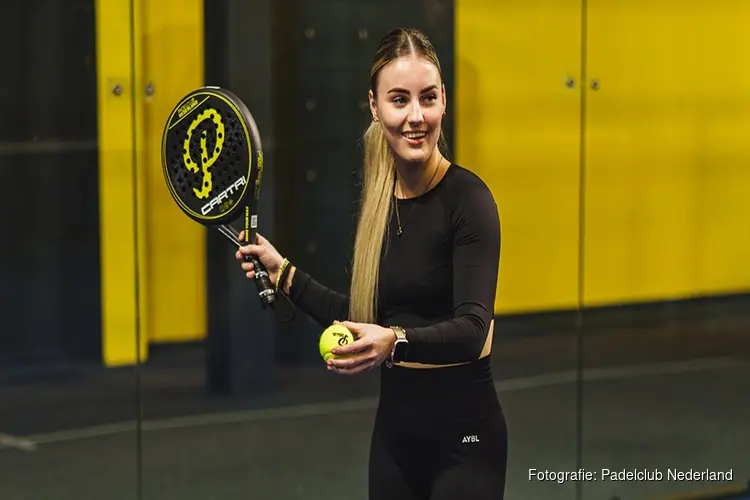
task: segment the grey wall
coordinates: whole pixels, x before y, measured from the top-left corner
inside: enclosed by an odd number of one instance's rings
[[[63,366],[73,362],[100,363],[101,336],[100,289],[95,20],[93,2],[86,0],[34,0],[25,2],[7,2],[0,17],[0,45],[13,48],[4,52],[0,81],[0,160],[2,213],[0,220],[0,370]]]

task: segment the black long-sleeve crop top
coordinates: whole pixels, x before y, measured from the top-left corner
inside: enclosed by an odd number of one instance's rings
[[[417,198],[393,200],[387,233],[381,260],[378,290],[377,323],[383,326],[402,326],[410,343],[406,361],[436,364],[449,364],[476,360],[482,352],[493,315],[499,266],[501,240],[499,216],[495,201],[488,187],[475,173],[453,163],[434,188]],[[296,269],[290,291],[290,299],[303,311],[325,328],[335,320],[343,321],[348,319],[349,302],[348,295],[331,290],[300,269]],[[404,234],[396,236],[397,220],[393,207],[396,202]]]

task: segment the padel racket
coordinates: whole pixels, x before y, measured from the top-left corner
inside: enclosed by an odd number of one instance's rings
[[[258,129],[255,120],[246,106],[237,96],[226,90],[216,87],[202,87],[187,94],[175,107],[169,117],[163,132],[162,143],[162,164],[164,176],[171,195],[182,211],[195,221],[207,227],[215,227],[236,246],[255,242],[258,224],[258,206],[263,167],[263,153]],[[259,296],[263,307],[274,306],[276,294],[265,267],[255,256],[245,256],[245,260],[253,264]],[[239,240],[240,232],[231,226],[232,222],[241,218],[244,226],[243,242]]]

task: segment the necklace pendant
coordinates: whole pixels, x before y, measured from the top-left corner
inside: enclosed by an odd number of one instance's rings
[[[398,227],[397,232],[397,236],[401,236],[403,232],[401,227]]]

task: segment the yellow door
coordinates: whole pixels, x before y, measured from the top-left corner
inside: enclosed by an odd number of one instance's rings
[[[578,299],[580,108],[581,0],[538,0],[521,2],[516,0],[463,0],[456,3],[456,90],[455,109],[447,112],[456,114],[456,162],[478,173],[490,187],[497,201],[502,229],[502,249],[496,313],[513,313],[577,307]]]
[[[178,209],[168,192],[161,168],[161,138],[164,125],[174,105],[188,92],[204,84],[203,0],[170,0],[148,1],[141,0],[142,12],[143,77],[140,92],[144,94],[143,133],[145,146],[144,157],[144,247],[147,296],[146,303],[148,339],[150,343],[194,340],[203,338],[206,332],[205,287],[205,229],[191,220]]]
[[[684,3],[647,0],[588,0],[588,89],[585,128],[586,223],[585,228],[585,296],[587,305],[688,297],[706,293],[750,288],[750,230],[747,221],[750,205],[747,187],[750,183],[750,109],[750,3],[740,0]]]

